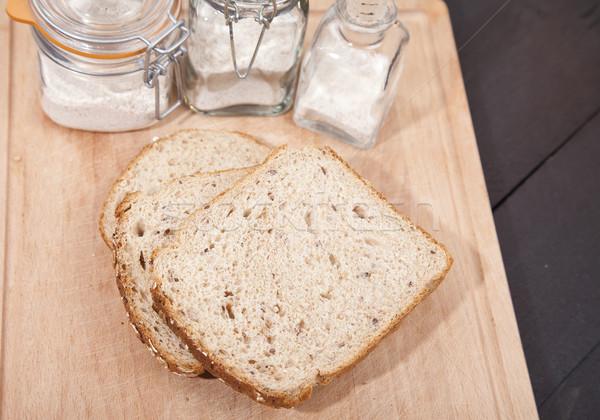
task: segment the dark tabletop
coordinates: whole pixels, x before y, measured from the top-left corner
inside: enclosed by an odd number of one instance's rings
[[[600,2],[592,0],[486,0],[447,0],[486,181],[537,406],[541,419],[600,419],[600,78]]]

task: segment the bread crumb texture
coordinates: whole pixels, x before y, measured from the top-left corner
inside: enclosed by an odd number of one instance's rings
[[[207,369],[232,387],[259,402],[276,407],[290,407],[309,397],[313,387],[325,384],[357,363],[425,296],[437,286],[452,265],[452,259],[446,249],[397,211],[328,148],[308,147],[300,150],[283,147],[273,153],[264,163],[230,189],[187,219],[174,242],[156,253],[154,264],[154,300]]]
[[[246,167],[262,163],[271,151],[269,147],[248,135],[237,132],[193,129],[178,131],[166,137],[154,141],[141,150],[123,171],[110,190],[104,203],[99,225],[101,235],[108,246],[113,249],[113,238],[118,216],[115,214],[119,205],[129,193],[140,191],[146,194],[152,194],[158,191],[174,178],[192,174],[198,172],[209,172]]]

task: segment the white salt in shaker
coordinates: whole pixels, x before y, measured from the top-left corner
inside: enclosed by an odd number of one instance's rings
[[[179,80],[179,61],[186,51],[182,45],[189,33],[179,16],[181,7],[180,0],[8,0],[7,11],[14,20],[32,25],[32,34],[38,48],[41,105],[47,116],[56,123],[73,128],[94,131],[127,131],[149,126],[165,116],[182,102],[182,94],[170,105],[172,69]]]
[[[402,66],[403,49],[410,37],[405,27],[397,18],[397,8],[393,0],[337,0],[335,4],[327,11],[305,56],[299,80],[294,113],[294,121],[301,126],[342,140],[361,148],[368,148],[374,145],[378,133],[394,99]]]
[[[184,83],[186,102],[193,110],[212,115],[276,115],[286,111],[292,106],[300,55],[306,27],[309,0],[191,0],[188,22],[191,33],[188,43],[188,55],[185,60],[185,74]]]

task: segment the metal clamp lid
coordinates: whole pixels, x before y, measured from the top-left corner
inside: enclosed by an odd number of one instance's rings
[[[271,0],[273,9],[270,15],[265,16],[265,10],[269,3],[264,3],[256,13],[255,20],[258,23],[263,25],[261,32],[249,64],[246,70],[242,75],[239,70],[235,50],[235,46],[233,28],[233,23],[238,22],[240,18],[239,8],[234,0],[226,0],[224,7],[225,24],[229,26],[230,42],[233,63],[235,72],[239,79],[243,79],[247,77],[251,69],[256,57],[264,36],[266,30],[269,29],[271,23],[277,13],[277,4],[276,0]],[[230,5],[234,9],[230,10]],[[230,15],[233,11],[233,16]]]
[[[172,23],[160,36],[151,42],[142,37],[142,41],[148,45],[146,50],[144,68],[144,83],[146,87],[155,89],[155,115],[157,120],[160,120],[167,116],[183,102],[183,89],[182,84],[181,59],[187,52],[183,44],[190,35],[189,29],[184,25],[185,21],[182,19],[178,20],[169,12],[169,18]],[[175,78],[178,95],[177,101],[166,110],[165,112],[161,113],[160,98],[160,89],[159,76],[166,76],[168,67],[172,63],[175,67]],[[167,38],[177,30],[179,31],[179,35],[170,46],[163,45]],[[154,54],[154,60],[151,59]]]

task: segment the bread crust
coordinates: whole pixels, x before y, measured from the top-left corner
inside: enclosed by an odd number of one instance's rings
[[[177,131],[150,143],[143,147],[141,151],[134,157],[120,174],[111,187],[103,204],[99,220],[99,229],[101,237],[110,249],[114,249],[114,245],[113,240],[114,232],[111,231],[108,220],[111,208],[115,207],[115,217],[117,217],[117,210],[120,203],[115,203],[120,184],[127,181],[132,170],[143,157],[150,152],[155,145],[166,142],[185,133],[196,133],[204,135],[211,133],[223,133],[225,130],[187,129]],[[255,138],[245,133],[237,131],[226,131],[251,141],[263,147],[270,147]]]
[[[218,361],[218,357],[210,354],[204,349],[196,344],[187,333],[184,326],[180,321],[170,301],[160,290],[161,280],[153,273],[153,279],[152,295],[157,308],[163,312],[169,326],[177,335],[181,337],[191,351],[202,363],[207,371],[216,376],[233,389],[246,395],[259,403],[276,408],[290,408],[309,398],[314,387],[327,384],[350,370],[370,353],[382,339],[398,328],[403,318],[419,303],[436,289],[443,280],[453,264],[453,259],[444,245],[436,241],[432,236],[401,213],[340,157],[329,147],[308,146],[314,147],[339,161],[357,178],[366,186],[369,193],[380,199],[395,213],[402,218],[410,225],[422,233],[431,241],[444,250],[446,257],[445,266],[440,275],[431,280],[409,306],[399,313],[382,329],[380,333],[368,342],[360,352],[334,372],[322,374],[320,372],[314,382],[307,384],[298,395],[291,396],[281,392],[271,391],[261,391],[255,388],[249,381],[235,377],[228,372],[226,367]],[[191,224],[191,220],[196,212],[194,212],[182,225],[175,241],[168,246],[156,249],[153,253],[153,259],[162,251],[171,247],[178,242],[183,231]],[[259,165],[255,172],[266,166],[289,146],[284,145],[272,152],[262,165]],[[252,176],[253,171],[237,182],[229,191],[240,188],[246,179]],[[225,192],[212,199],[208,206],[213,205]]]
[[[167,354],[158,350],[152,342],[151,338],[154,334],[150,331],[138,317],[129,302],[129,298],[132,282],[129,277],[127,268],[120,257],[122,247],[124,246],[118,234],[115,234],[115,244],[114,242],[116,284],[121,296],[129,321],[133,328],[139,340],[148,347],[151,352],[167,369],[176,374],[191,377],[198,376],[204,372],[203,364],[199,363],[194,365],[184,365],[172,358]],[[127,210],[131,208],[132,203],[144,194],[139,192],[129,193],[119,206],[119,224],[125,223],[128,218]]]
[[[130,276],[130,270],[125,264],[126,258],[123,258],[124,248],[126,244],[126,237],[121,227],[129,225],[131,214],[127,212],[141,198],[146,195],[138,191],[127,195],[117,208],[118,222],[114,237],[114,242],[116,283],[120,293],[130,322],[137,336],[166,367],[174,373],[191,377],[201,375],[204,371],[203,365],[199,362],[192,364],[183,363],[175,358],[170,356],[168,352],[161,350],[160,346],[153,344],[153,339],[156,335],[152,329],[148,328],[129,303],[129,298],[135,294],[132,290],[136,282]],[[199,172],[182,178],[205,178],[217,175],[231,174],[250,170],[252,168],[236,168],[221,171]],[[165,185],[165,189],[179,182],[180,178],[176,178]]]
[[[122,280],[121,276],[117,271],[116,278],[117,289],[118,288],[130,323],[137,337],[142,343],[146,345],[155,358],[161,362],[165,368],[176,374],[189,377],[194,377],[203,373],[205,368],[201,365],[194,367],[186,367],[182,366],[172,359],[166,356],[163,356],[154,346],[148,337],[148,330],[139,321],[131,309],[123,283],[128,281],[126,280]]]

